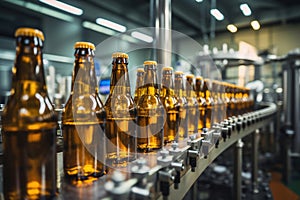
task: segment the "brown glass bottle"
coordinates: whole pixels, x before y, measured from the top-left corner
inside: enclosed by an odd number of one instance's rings
[[[166,120],[164,124],[164,143],[166,143],[174,141],[178,141],[178,135],[177,135],[179,123],[179,106],[176,96],[175,98],[173,79],[173,68],[171,67],[164,67],[162,70],[162,83],[160,93],[160,98],[163,105],[165,109],[166,116]]]
[[[195,89],[197,97],[199,107],[199,111],[198,128],[198,132],[200,133],[205,126],[204,121],[205,123],[205,107],[206,101],[204,97],[204,94],[202,89],[204,84],[204,81],[202,77],[201,76],[197,76],[196,79]]]
[[[105,159],[105,146],[103,126],[105,119],[104,109],[97,92],[97,82],[94,65],[94,53],[95,47],[92,43],[84,42],[77,42],[74,47],[75,51],[74,55],[75,57],[72,81],[71,93],[63,110],[62,117],[62,130],[64,142],[63,155],[64,171],[65,179],[71,183],[78,186],[91,183],[104,174],[105,168],[103,162]]]
[[[38,30],[29,28],[20,28],[15,32],[16,40],[16,56],[14,65],[12,70],[13,74],[13,84],[10,97],[4,109],[2,118],[3,122],[2,130],[3,138],[3,148],[4,154],[3,161],[4,165],[3,172],[3,179],[4,195],[5,199],[53,199],[56,195],[56,136],[57,118],[47,93],[44,74],[42,49],[44,41],[43,33]]]
[[[212,114],[213,110],[214,102],[211,93],[211,80],[209,79],[204,79],[203,89],[204,97],[206,101],[205,106],[205,128],[210,128],[212,127],[213,113]]]
[[[186,75],[186,93],[188,105],[188,135],[198,134],[198,126],[199,110],[199,106],[196,95],[194,85],[194,75],[192,74],[188,74],[190,75]]]
[[[138,151],[143,152],[149,152],[155,150],[161,149],[163,146],[163,136],[164,138],[163,128],[164,122],[166,119],[163,105],[159,97],[159,91],[157,81],[157,76],[156,72],[157,68],[157,63],[154,61],[144,61],[144,69],[145,73],[144,78],[144,85],[143,87],[144,93],[141,97],[137,106],[138,115],[137,120],[138,125],[137,132],[137,145]]]
[[[220,121],[224,121],[222,120],[226,119],[226,115],[227,103],[225,91],[225,83],[223,82],[219,82],[220,86],[219,88],[219,92],[220,98],[219,96],[221,108],[222,112],[220,117]]]
[[[143,94],[142,85],[143,87],[144,81],[144,69],[142,68],[138,68],[137,71],[136,86],[135,92],[134,95],[134,101],[137,106],[137,104],[139,99]]]
[[[136,106],[131,96],[130,83],[128,71],[128,55],[120,52],[112,53],[112,69],[110,85],[110,93],[107,99],[105,104],[106,116],[106,124],[105,128],[106,136],[109,140],[107,144],[107,164],[112,167],[116,166],[121,167],[125,167],[131,161],[135,159],[136,155]]]
[[[179,107],[179,124],[178,133],[179,139],[182,139],[187,138],[188,134],[188,106],[186,96],[186,92],[184,87],[183,76],[183,72],[181,71],[177,71],[174,73],[175,77],[175,94],[178,101]]]

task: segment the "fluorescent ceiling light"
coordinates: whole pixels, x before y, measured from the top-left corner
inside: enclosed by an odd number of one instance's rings
[[[119,32],[124,32],[128,29],[126,27],[117,23],[101,18],[97,18],[96,21],[97,24],[110,28]]]
[[[260,25],[258,21],[256,20],[255,20],[251,22],[251,25],[254,30],[259,30],[260,29]]]
[[[231,24],[229,24],[228,26],[227,24],[227,29],[232,33],[238,32],[237,31],[237,27],[235,25]]]
[[[81,9],[68,4],[64,3],[60,1],[54,0],[38,0],[41,2],[49,5],[62,10],[66,12],[68,12],[75,15],[81,15],[83,14],[83,10]]]
[[[210,14],[214,16],[218,21],[220,21],[224,19],[224,15],[217,9],[211,9],[210,12]]]
[[[242,12],[245,16],[250,16],[251,14],[251,10],[249,6],[247,5],[249,4],[243,3],[245,4],[241,4],[240,7],[240,8]]]
[[[99,32],[104,34],[109,35],[111,36],[116,34],[117,32],[114,31],[110,29],[103,27],[91,22],[85,21],[82,24],[82,25],[85,29],[86,28]]]
[[[146,42],[149,43],[153,42],[153,38],[150,36],[140,32],[136,31],[135,31],[131,33],[131,36],[135,38]]]
[[[47,8],[33,3],[22,1],[24,0],[4,0],[7,2],[23,7],[28,9],[46,15],[59,19],[70,22],[71,22],[75,19],[73,17],[63,13]]]

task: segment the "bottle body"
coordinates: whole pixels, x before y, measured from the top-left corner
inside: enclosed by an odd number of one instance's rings
[[[210,128],[212,127],[213,119],[213,108],[214,102],[212,97],[211,94],[210,80],[208,79],[204,79],[203,92],[205,100],[205,119],[205,128]]]
[[[157,84],[156,65],[157,65],[155,61],[145,61],[144,63],[145,77],[143,89],[145,93],[141,97],[137,106],[137,122],[138,126],[137,135],[137,147],[139,152],[149,152],[155,150],[161,149],[163,146],[163,141],[164,137],[163,128],[165,117],[164,108],[159,97],[158,85]]]
[[[96,79],[93,59],[94,55],[94,45],[90,43],[85,43],[77,42],[75,45],[75,54],[74,69],[73,73],[71,94],[66,104],[62,114],[62,131],[64,139],[63,158],[65,179],[72,184],[79,186],[85,184],[90,184],[104,174],[105,170],[104,164],[105,156],[105,145],[103,128],[105,120],[104,109],[97,93],[97,83]]]
[[[3,125],[2,129],[3,133],[3,148],[4,154],[3,161],[4,195],[5,199],[50,199],[56,197],[56,136],[57,118],[47,93],[44,74],[42,54],[43,38],[42,33],[34,29],[21,28],[16,31],[17,43],[15,63],[13,67],[13,86],[11,91],[11,95],[3,112]]]
[[[166,115],[166,120],[164,124],[164,143],[168,143],[174,141],[178,141],[178,136],[177,134],[180,121],[179,120],[179,107],[177,99],[175,96],[173,85],[173,78],[172,76],[173,68],[169,67],[165,67],[161,70],[163,71],[162,84],[162,85],[160,93],[160,99],[164,107]]]
[[[182,139],[187,138],[188,134],[188,105],[186,97],[186,93],[184,88],[183,77],[183,72],[179,71],[176,71],[175,74],[175,94],[177,98],[179,107],[179,120],[178,135],[179,139]]]
[[[199,111],[198,128],[198,132],[201,132],[202,130],[205,126],[205,110],[206,102],[204,96],[203,89],[202,91],[203,85],[203,78],[201,76],[197,76],[199,77],[196,77],[196,86],[195,84],[197,98],[199,107]]]
[[[105,130],[106,136],[109,140],[107,146],[107,162],[109,166],[116,166],[125,167],[128,163],[136,158],[136,106],[130,94],[130,85],[128,71],[127,67],[128,63],[128,55],[124,53],[117,53],[119,52],[113,54],[112,71],[111,78],[110,93],[107,99],[105,104],[106,116],[106,121],[107,119]]]
[[[193,84],[194,79],[194,75],[187,75],[186,78],[186,90],[187,94],[188,110],[188,136],[199,133],[198,132],[198,126],[199,110],[199,106],[195,92],[194,83]]]

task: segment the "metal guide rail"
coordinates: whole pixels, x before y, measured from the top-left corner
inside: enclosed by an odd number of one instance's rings
[[[58,182],[59,192],[58,199],[154,199],[182,199],[191,187],[206,168],[216,157],[233,144],[238,143],[244,137],[264,126],[268,124],[276,110],[276,105],[272,103],[266,103],[261,109],[245,114],[241,116],[233,117],[218,124],[208,130],[206,128],[200,136],[194,135],[185,140],[167,145],[164,149],[155,154],[148,153],[129,164],[126,169],[113,169],[109,170],[108,174],[102,177],[91,185],[79,187],[70,185],[64,182],[62,178],[62,152],[58,152]]]

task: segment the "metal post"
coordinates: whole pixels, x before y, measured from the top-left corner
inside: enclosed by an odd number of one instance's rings
[[[255,129],[257,130],[252,134],[252,177],[252,185],[253,193],[259,193],[258,186],[258,152],[259,134],[259,129]]]
[[[155,45],[157,57],[158,64],[161,64],[165,66],[171,66],[171,59],[172,45],[171,24],[171,0],[156,0],[155,3],[155,20],[154,24],[155,28]],[[161,70],[161,66],[158,65],[158,80],[160,80]]]
[[[241,187],[242,181],[241,172],[242,174],[242,149],[244,144],[240,138],[236,143],[235,148],[235,154],[234,171],[234,185],[233,192],[234,190],[233,196],[235,200],[239,200],[241,199],[242,191]]]

